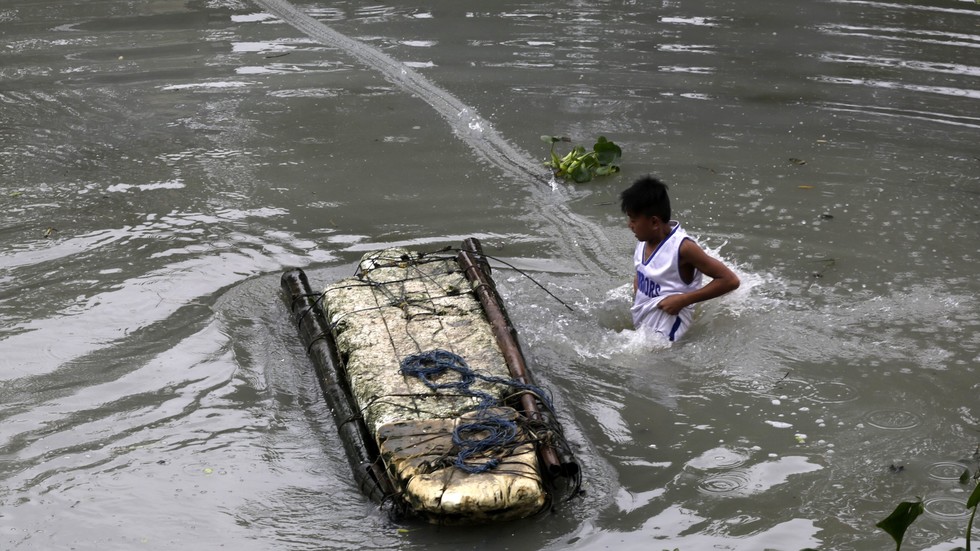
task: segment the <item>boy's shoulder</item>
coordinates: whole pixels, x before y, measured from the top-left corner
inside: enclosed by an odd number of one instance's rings
[[[707,253],[698,243],[698,242],[689,236],[685,236],[678,248],[678,254],[680,261],[685,262],[707,255]]]

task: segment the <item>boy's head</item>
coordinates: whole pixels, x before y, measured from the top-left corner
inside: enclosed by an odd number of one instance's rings
[[[650,217],[655,216],[665,223],[671,220],[671,208],[666,185],[655,177],[647,176],[637,180],[628,188],[622,191],[620,195],[622,212],[630,216],[641,216]]]

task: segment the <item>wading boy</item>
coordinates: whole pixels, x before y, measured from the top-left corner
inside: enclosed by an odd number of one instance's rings
[[[723,263],[707,254],[681,227],[679,222],[671,219],[671,209],[666,185],[650,176],[639,179],[621,193],[621,209],[628,217],[628,225],[638,241],[634,256],[635,275],[634,282],[634,302],[631,311],[634,327],[655,332],[672,342],[678,340],[689,328],[693,318],[694,304],[721,296],[738,288],[740,279]],[[702,274],[713,279],[706,285],[702,286]]]

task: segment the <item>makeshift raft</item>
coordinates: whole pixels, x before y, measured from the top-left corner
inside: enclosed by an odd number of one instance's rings
[[[282,286],[333,413],[359,486],[373,500],[394,505],[398,512],[442,524],[477,523],[526,517],[542,511],[559,498],[577,493],[580,473],[555,418],[550,397],[533,382],[514,329],[490,275],[490,267],[476,238],[465,240],[462,249],[423,253],[396,248],[369,253],[362,258],[354,277],[337,282],[314,295],[304,272],[295,268],[282,276]]]

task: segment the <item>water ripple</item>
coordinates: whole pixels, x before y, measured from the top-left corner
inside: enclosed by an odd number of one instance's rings
[[[970,511],[966,506],[966,500],[947,497],[926,498],[923,503],[926,514],[935,518],[943,520],[961,520],[970,517]]]
[[[856,85],[873,88],[927,93],[971,99],[980,99],[980,90],[944,86],[917,84],[901,81],[895,81],[866,78],[856,78],[823,76],[814,78],[818,81],[835,84]]]
[[[877,428],[889,430],[904,430],[916,427],[920,424],[920,419],[917,414],[903,410],[878,410],[870,412],[865,416],[868,424]]]
[[[706,451],[697,457],[688,461],[685,465],[687,467],[700,470],[721,469],[729,469],[743,465],[749,458],[749,453],[743,450],[735,450],[723,447],[719,447]]]
[[[970,128],[980,129],[980,117],[971,116],[965,114],[947,113],[935,111],[927,111],[916,109],[904,109],[892,106],[865,105],[837,102],[826,102],[821,105],[828,110],[847,113],[858,113],[886,117],[906,119],[912,121],[924,121]]]
[[[703,492],[709,494],[727,494],[740,492],[748,486],[750,479],[747,473],[739,471],[735,471],[712,476],[700,482],[698,489]]]
[[[975,10],[954,8],[922,4],[906,3],[894,3],[869,0],[829,0],[834,3],[859,5],[877,8],[884,8],[900,10],[926,11],[955,14],[969,16],[980,16],[980,13]]]
[[[810,400],[820,403],[842,403],[856,400],[859,396],[858,391],[849,384],[837,382],[818,382],[813,385],[815,390],[813,394],[806,397]]]
[[[953,462],[940,462],[930,465],[927,469],[928,476],[934,479],[948,481],[959,480],[963,473],[970,471],[967,467],[959,463]]]

